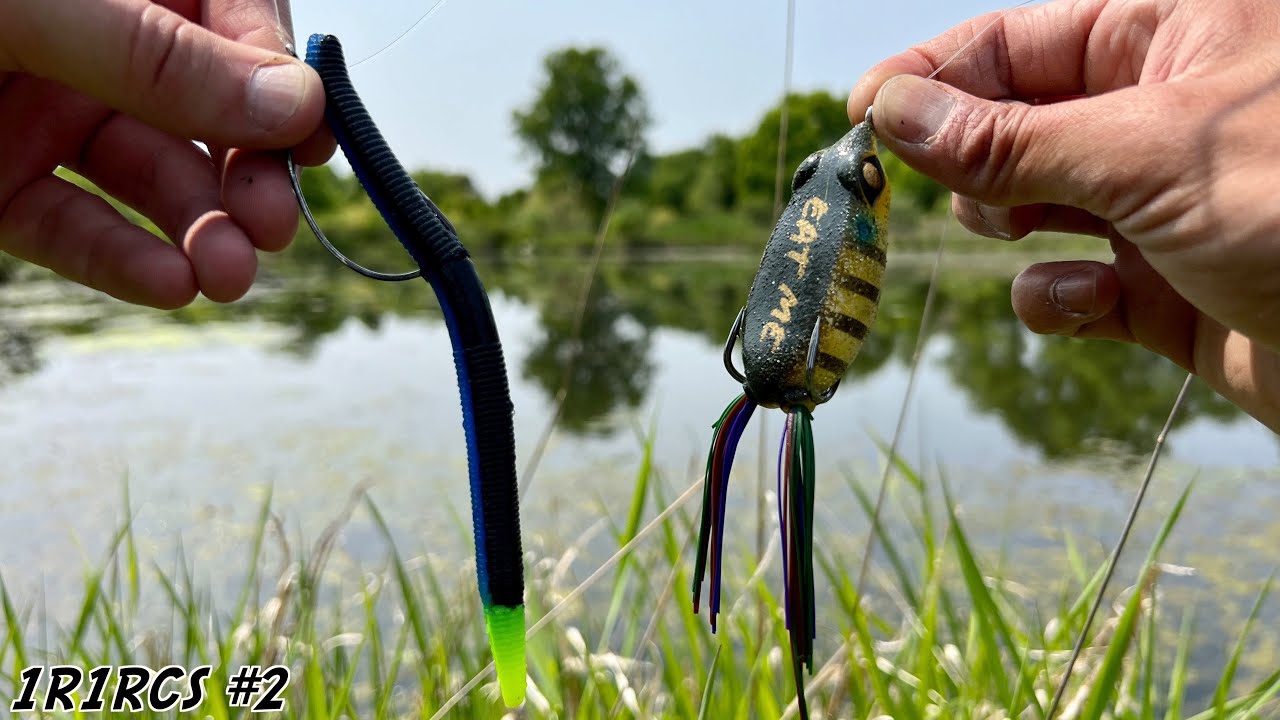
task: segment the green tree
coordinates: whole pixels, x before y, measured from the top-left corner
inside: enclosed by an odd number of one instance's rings
[[[845,101],[824,91],[805,94],[793,93],[787,97],[788,127],[784,165],[784,200],[789,197],[791,176],[802,160],[812,153],[834,143],[850,130]],[[741,140],[738,146],[736,183],[740,202],[746,200],[749,209],[771,215],[777,168],[778,143],[782,112],[780,103],[766,114],[754,132]]]
[[[893,199],[900,208],[904,201],[922,212],[931,212],[940,207],[944,207],[941,202],[949,196],[949,191],[937,182],[913,169],[896,156],[886,150],[882,146],[879,154],[893,194]]]
[[[734,181],[737,171],[736,142],[731,138],[722,134],[712,135],[704,146],[702,163],[692,185],[689,189],[690,196],[688,202],[689,207],[696,212],[728,210],[734,207],[737,197]]]
[[[328,164],[313,168],[308,168],[300,174],[300,183],[310,209],[316,215],[343,210],[353,203],[365,199],[357,178],[351,173],[339,177]]]
[[[687,208],[690,192],[706,159],[702,150],[696,148],[666,155],[654,157],[648,175],[648,201],[655,206],[665,206],[683,213]]]
[[[513,115],[517,136],[537,159],[539,182],[569,182],[598,217],[602,215],[615,179],[621,173],[632,150],[644,151],[643,135],[649,124],[647,107],[637,82],[622,71],[619,63],[602,48],[576,49],[570,48],[550,54],[544,61],[545,76],[534,103],[526,110],[516,110]]]
[[[482,215],[488,208],[488,204],[475,188],[473,183],[468,175],[428,170],[420,170],[411,174],[412,179],[445,214],[451,221],[455,221],[455,217]]]

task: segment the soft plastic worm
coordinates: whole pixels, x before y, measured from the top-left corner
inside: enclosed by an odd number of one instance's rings
[[[415,261],[438,298],[453,347],[467,448],[478,585],[503,700],[511,708],[524,702],[526,683],[524,588],[514,441],[513,411],[503,353],[487,295],[468,254],[450,223],[414,182],[391,151],[353,88],[339,39],[331,35],[313,35],[309,41],[305,61],[319,73],[326,91],[326,120],[359,181],[392,231]]]

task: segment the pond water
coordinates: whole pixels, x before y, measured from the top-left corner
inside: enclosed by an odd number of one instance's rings
[[[0,286],[0,445],[6,482],[0,485],[0,571],[11,594],[28,598],[42,588],[53,614],[74,609],[83,566],[95,564],[124,514],[123,488],[126,478],[144,551],[163,558],[179,536],[202,576],[216,586],[227,574],[227,553],[245,538],[267,487],[289,532],[312,540],[341,509],[354,486],[366,480],[402,547],[468,562],[466,462],[449,344],[432,293],[420,282],[385,286],[341,272],[300,275],[268,264],[258,288],[248,300],[227,307],[203,303],[170,315],[127,307],[58,281],[42,279]],[[1026,260],[1005,256],[945,262],[899,450],[932,481],[945,476],[971,533],[985,550],[1006,549],[1006,576],[1032,585],[1062,575],[1065,532],[1098,564],[1113,541],[1148,454],[1186,373],[1134,347],[1033,336],[1016,323],[1008,304],[1010,278]],[[478,259],[504,340],[515,405],[519,467],[533,458],[567,375],[569,392],[524,501],[524,532],[530,548],[564,548],[604,513],[623,522],[648,432],[666,498],[682,492],[700,474],[713,422],[737,391],[721,364],[722,341],[750,283],[756,258],[608,258],[599,269],[579,324],[576,319],[588,263],[578,257],[512,262]],[[1197,488],[1163,560],[1197,569],[1197,576],[1166,581],[1214,608],[1199,624],[1198,660],[1211,677],[1277,558],[1280,445],[1273,434],[1197,384],[1173,431],[1151,496],[1126,557],[1137,563],[1169,505],[1195,475]],[[881,319],[835,399],[814,413],[819,483],[818,541],[848,549],[851,567],[859,561],[867,527],[847,482],[874,489],[883,463],[876,442],[892,438],[906,391],[929,280],[927,262],[893,259]],[[758,413],[743,442],[730,510],[755,523],[758,457],[775,453],[781,414]],[[366,518],[356,518],[342,537],[342,551],[357,561],[378,562],[386,547]],[[577,562],[582,577],[613,549],[605,539],[587,546]],[[1253,676],[1276,665],[1269,656],[1251,664]]]

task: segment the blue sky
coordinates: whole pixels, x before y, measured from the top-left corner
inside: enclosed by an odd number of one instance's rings
[[[511,111],[533,100],[545,54],[567,46],[605,45],[641,84],[654,121],[648,137],[652,150],[663,152],[697,145],[714,132],[746,133],[782,94],[787,0],[648,0],[644,2],[610,2],[606,0],[444,0],[428,19],[387,50],[352,69],[353,82],[395,151],[406,165],[467,173],[484,193],[492,195],[526,184],[532,168],[512,133]],[[965,19],[1010,5],[988,0],[893,0],[879,4],[854,0],[797,0],[793,87],[798,90],[824,89],[843,97],[866,69],[881,59],[928,38]],[[390,44],[437,0],[294,0],[295,31],[300,44],[314,31],[338,35],[352,64]]]

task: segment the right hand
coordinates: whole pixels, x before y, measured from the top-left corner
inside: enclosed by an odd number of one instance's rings
[[[1060,0],[1013,11],[982,32],[997,14],[977,18],[871,68],[852,92],[848,115],[857,123],[871,103],[877,134],[889,149],[912,167],[953,189],[957,218],[977,234],[1016,240],[1037,229],[1108,237],[1116,259],[1110,264],[1076,261],[1036,264],[1014,281],[1012,303],[1022,322],[1035,332],[1136,342],[1171,359],[1280,433],[1280,100],[1280,5],[1271,0]],[[981,37],[941,71],[936,82],[923,80],[981,31]]]

